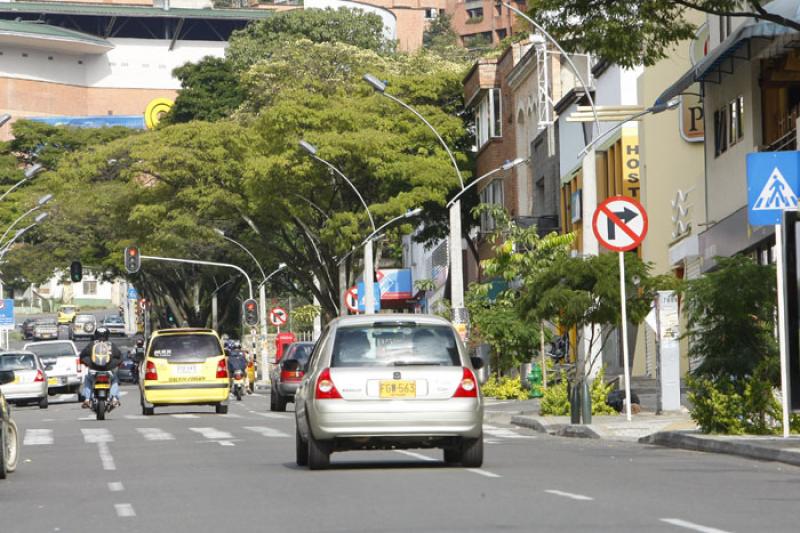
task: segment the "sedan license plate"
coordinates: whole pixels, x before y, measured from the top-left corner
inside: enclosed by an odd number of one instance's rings
[[[380,381],[380,398],[416,398],[416,381],[393,380],[389,381]]]
[[[173,365],[174,374],[182,376],[189,376],[194,375],[198,373],[198,365],[188,364]]]
[[[55,377],[50,377],[52,378],[48,378],[48,385],[59,385],[60,383],[60,379]]]

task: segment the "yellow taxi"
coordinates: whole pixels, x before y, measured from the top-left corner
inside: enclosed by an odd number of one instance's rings
[[[74,305],[64,305],[59,308],[58,319],[58,324],[70,324],[73,320],[79,311],[79,307]]]
[[[155,407],[169,405],[214,405],[217,414],[227,414],[230,385],[227,360],[217,333],[210,329],[188,328],[157,330],[151,338],[139,369],[142,415],[153,415]]]

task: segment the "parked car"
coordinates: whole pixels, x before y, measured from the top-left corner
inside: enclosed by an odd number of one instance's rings
[[[314,346],[314,342],[296,342],[288,346],[280,362],[274,366],[270,376],[270,411],[285,411],[288,402],[294,402],[294,395],[303,377],[308,360]],[[299,362],[299,368],[292,370],[286,370],[284,363],[288,361],[295,361]]]
[[[422,315],[364,315],[337,318],[329,324],[315,346],[302,381],[295,395],[296,445],[296,463],[315,469],[325,468],[329,464],[331,452],[362,449],[443,448],[445,462],[478,468],[483,462],[483,403],[475,370],[483,365],[480,358],[470,359],[454,327],[441,317]],[[286,371],[300,370],[300,362],[288,361],[283,365]]]
[[[16,379],[15,372],[11,370],[0,370],[0,479],[5,479],[7,475],[15,470],[17,465],[18,452],[20,447],[19,436],[16,424],[11,417],[10,407],[5,398],[2,391],[2,386],[12,382]]]
[[[27,340],[33,338],[33,330],[36,320],[37,319],[31,318],[27,318],[21,323],[20,328],[23,339]]]
[[[126,337],[126,329],[125,324],[121,316],[116,315],[112,315],[106,317],[102,322],[102,327],[106,328],[111,336],[117,336]]]
[[[74,340],[82,338],[92,338],[97,327],[97,321],[95,316],[90,314],[79,314],[75,316],[72,324],[71,337]]]
[[[79,307],[74,305],[63,305],[59,308],[58,319],[58,324],[68,324],[72,323],[74,318],[79,311]]]
[[[33,340],[58,339],[58,325],[55,319],[51,318],[41,318],[36,320],[33,327],[32,336]]]
[[[212,329],[189,328],[175,328],[156,331],[150,339],[144,359],[140,367],[140,400],[143,415],[153,415],[155,407],[163,405],[214,405],[217,414],[227,414],[230,385],[227,360],[217,333]]]
[[[0,387],[2,393],[8,401],[16,403],[25,403],[36,402],[42,410],[48,407],[47,379],[44,368],[39,358],[32,352],[26,351],[0,352],[0,370],[9,370],[14,372],[14,380]]]
[[[22,349],[35,353],[44,365],[47,376],[48,391],[51,395],[59,393],[80,393],[81,384],[85,369],[80,363],[78,349],[72,341],[64,340],[27,343]]]

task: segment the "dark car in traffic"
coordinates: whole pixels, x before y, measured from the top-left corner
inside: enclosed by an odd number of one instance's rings
[[[33,332],[34,326],[37,320],[33,318],[27,318],[21,323],[20,328],[22,335],[24,340],[28,340],[33,338]]]
[[[270,411],[285,411],[288,402],[294,402],[294,395],[303,378],[306,365],[314,347],[314,342],[296,342],[289,345],[280,361],[273,369],[270,376]],[[289,363],[288,367],[294,365],[295,369],[286,368],[288,360],[297,363]]]

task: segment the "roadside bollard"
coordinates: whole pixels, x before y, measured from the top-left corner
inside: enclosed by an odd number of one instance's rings
[[[539,398],[543,396],[542,389],[543,382],[542,377],[542,369],[538,363],[533,363],[529,374],[528,375],[528,381],[530,385],[529,398]]]

